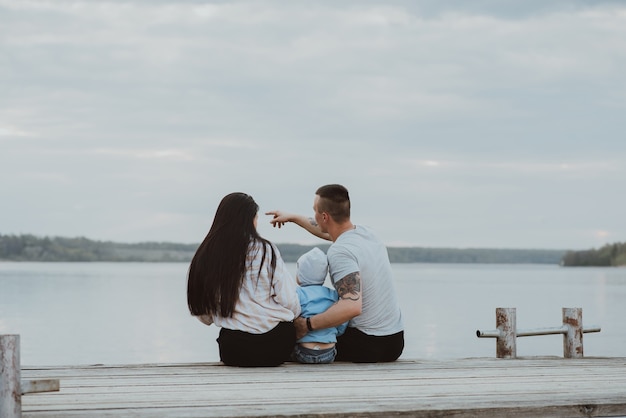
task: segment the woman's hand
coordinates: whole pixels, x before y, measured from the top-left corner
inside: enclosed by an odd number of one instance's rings
[[[210,315],[201,315],[197,316],[198,319],[199,320],[206,325],[208,325],[210,326],[213,322],[212,316]]]

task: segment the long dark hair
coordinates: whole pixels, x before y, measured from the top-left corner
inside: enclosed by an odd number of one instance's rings
[[[218,315],[222,317],[232,317],[246,273],[246,260],[248,256],[252,257],[257,254],[249,254],[249,249],[260,247],[252,244],[261,243],[263,254],[261,265],[257,274],[257,281],[265,261],[267,248],[271,248],[270,267],[270,280],[272,280],[276,264],[276,257],[273,246],[259,235],[254,225],[254,221],[259,209],[253,198],[245,193],[231,193],[223,198],[218,207],[211,227],[207,235],[197,250],[191,262],[188,274],[187,298],[189,309],[192,315]]]

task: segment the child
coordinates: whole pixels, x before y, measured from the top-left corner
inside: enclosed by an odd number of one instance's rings
[[[328,263],[325,253],[316,247],[301,256],[296,263],[297,272],[296,277],[299,284],[297,291],[301,306],[301,315],[306,318],[325,311],[339,299],[336,291],[323,285],[328,272]],[[335,345],[337,336],[343,334],[347,326],[347,322],[337,327],[315,330],[308,333],[302,338],[298,340],[291,359],[303,363],[310,363],[314,364],[325,363],[332,363],[336,355]]]

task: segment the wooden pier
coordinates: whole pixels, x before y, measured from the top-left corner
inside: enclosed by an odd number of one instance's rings
[[[290,363],[274,368],[232,368],[217,363],[191,364],[108,365],[53,367],[22,367],[22,377],[29,379],[60,379],[60,392],[28,394],[22,397],[22,417],[181,417],[378,417],[401,416],[424,417],[560,417],[626,416],[626,358],[592,358],[568,359],[552,357],[511,359],[481,358],[445,360],[405,360],[384,364],[363,364],[337,363],[329,365],[305,365]]]

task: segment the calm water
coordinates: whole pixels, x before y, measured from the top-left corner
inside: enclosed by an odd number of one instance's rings
[[[0,262],[0,334],[20,334],[22,365],[41,365],[219,361],[216,341],[218,328],[205,326],[188,314],[186,303],[186,263],[18,263]],[[585,269],[567,269],[554,266],[522,265],[394,264],[394,271],[406,325],[406,348],[402,358],[430,358],[495,357],[495,340],[476,338],[476,329],[490,330],[495,328],[495,307],[516,307],[518,329],[561,326],[561,307],[583,307],[583,324],[602,326],[601,333],[584,334],[585,356],[626,356],[626,269],[593,268]],[[518,356],[537,355],[562,355],[562,335],[518,338]],[[295,264],[289,264],[290,271],[295,272]]]

